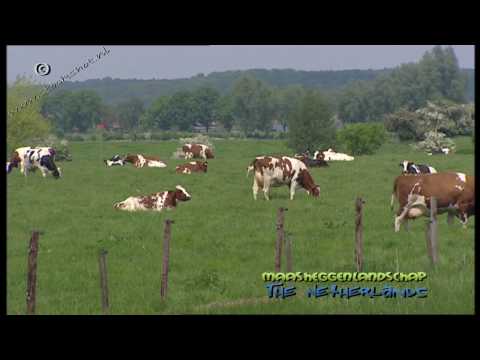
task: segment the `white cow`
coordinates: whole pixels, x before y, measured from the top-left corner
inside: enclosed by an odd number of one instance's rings
[[[353,161],[354,157],[343,153],[339,153],[335,152],[330,148],[327,150],[322,152],[324,156],[324,160],[327,161]],[[314,154],[314,158],[316,159],[318,155],[321,152],[317,151]]]

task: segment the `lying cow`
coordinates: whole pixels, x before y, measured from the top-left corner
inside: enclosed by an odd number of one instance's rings
[[[187,144],[183,145],[182,150],[185,155],[185,159],[199,158],[203,158],[204,160],[209,159],[213,159],[214,157],[213,151],[208,146],[201,144]]]
[[[116,166],[125,166],[126,164],[125,160],[119,155],[117,154],[110,159],[108,160],[104,160],[105,165],[109,167]]]
[[[437,207],[439,215],[446,212],[457,215],[465,228],[467,223],[468,217],[474,215],[475,203],[474,177],[466,175],[462,173],[438,173],[434,174],[422,174],[414,176],[409,176],[401,175],[396,178],[394,184],[391,202],[391,208],[393,208],[395,197],[399,203],[399,208],[395,218],[395,231],[398,232],[402,223],[410,219],[414,219],[424,215],[429,215],[430,203],[431,196],[437,198]]]
[[[20,167],[21,173],[27,176],[30,171],[35,171],[38,167],[41,171],[44,178],[50,173],[54,178],[58,179],[61,175],[61,168],[57,168],[54,160],[56,152],[52,147],[23,147],[22,148],[18,148],[13,152],[10,160],[7,164],[7,173],[10,173],[14,167]]]
[[[432,156],[430,155],[441,154],[448,155],[451,151],[452,150],[446,147],[445,147],[444,148],[436,149],[432,150],[432,151],[426,154]]]
[[[144,211],[146,210],[159,211],[172,209],[176,207],[178,201],[187,201],[191,199],[191,195],[181,186],[177,185],[175,191],[165,191],[151,194],[147,196],[140,196],[130,197],[123,201],[114,204],[114,208],[116,209],[128,211]]]
[[[355,157],[342,153],[338,153],[333,151],[333,149],[329,148],[328,150],[324,151],[317,151],[313,154],[315,159],[319,159],[321,158],[321,154],[323,154],[323,160],[328,161],[353,161]]]
[[[329,166],[327,162],[325,160],[321,159],[313,159],[309,157],[307,153],[305,153],[301,155],[295,153],[295,158],[303,162],[306,166],[310,168],[313,167],[327,167]]]
[[[301,187],[305,189],[310,196],[319,197],[320,193],[320,187],[316,184],[308,171],[307,167],[304,163],[297,159],[285,156],[281,157],[271,156],[260,156],[255,159],[247,169],[247,177],[250,171],[254,170],[254,182],[252,187],[254,200],[256,200],[259,187],[263,189],[265,200],[269,200],[269,193],[270,187],[278,187],[284,185],[290,186],[290,200],[294,199],[296,189]]]
[[[206,173],[208,164],[207,161],[202,162],[198,161],[194,161],[187,164],[178,165],[176,168],[176,173],[190,174],[193,172],[202,172]]]
[[[402,168],[402,173],[405,174],[430,174],[437,173],[436,169],[430,166],[422,164],[416,164],[410,161],[406,160],[399,164]]]
[[[127,155],[123,160],[128,163],[132,163],[136,168],[149,167],[154,167],[163,168],[167,167],[167,165],[157,157],[143,155],[141,154],[127,154]]]

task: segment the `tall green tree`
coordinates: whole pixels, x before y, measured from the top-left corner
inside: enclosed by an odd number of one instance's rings
[[[138,98],[132,98],[118,104],[116,108],[117,117],[119,118],[122,128],[127,129],[135,129],[139,127],[141,117],[145,111],[143,102]]]
[[[140,127],[146,130],[149,130],[155,128],[159,128],[163,130],[168,130],[172,125],[168,116],[168,109],[170,98],[169,96],[160,96],[155,100],[140,118]]]
[[[201,87],[193,93],[193,99],[195,111],[195,121],[206,127],[207,134],[211,124],[214,120],[215,112],[220,95],[215,89],[208,87]]]
[[[44,93],[42,87],[30,79],[21,77],[17,79],[12,85],[7,86],[7,150],[9,152],[18,147],[30,145],[29,142],[35,139],[46,137],[49,133],[51,129],[50,121],[41,114],[41,100]]]
[[[170,98],[166,111],[166,117],[168,118],[168,122],[173,126],[177,127],[180,131],[190,131],[195,121],[195,104],[194,97],[192,93],[188,91],[181,91],[176,93]]]
[[[235,83],[232,93],[233,101],[233,109],[234,115],[244,133],[248,135],[252,134],[256,130],[264,131],[268,134],[272,129],[274,113],[274,109],[271,89],[262,82],[252,77],[248,76],[242,78]]]
[[[305,94],[304,88],[299,85],[292,85],[285,88],[279,88],[274,90],[273,99],[274,97],[274,110],[276,118],[283,127],[283,131],[287,130],[289,119],[295,108],[299,105],[300,101]]]
[[[325,98],[320,92],[313,90],[307,90],[305,94],[302,98],[298,106],[294,109],[290,118],[288,137],[288,146],[297,152],[308,150],[312,151],[318,148],[325,148],[331,146],[336,134],[333,116],[330,105]]]
[[[215,116],[216,121],[220,122],[226,130],[230,132],[232,129],[234,124],[233,107],[233,98],[229,95],[221,96],[217,102],[215,112]]]
[[[50,119],[55,126],[65,132],[70,131],[76,126],[81,132],[93,127],[101,121],[103,113],[104,106],[100,97],[96,92],[89,90],[84,90],[73,92],[62,90],[44,98],[42,105],[42,113]]]

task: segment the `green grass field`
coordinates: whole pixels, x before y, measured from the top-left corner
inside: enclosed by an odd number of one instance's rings
[[[158,142],[72,143],[73,162],[58,163],[65,177],[57,181],[52,178],[43,179],[38,171],[25,179],[17,169],[8,175],[7,212],[7,309],[9,314],[25,314],[27,249],[32,228],[41,230],[38,266],[37,314],[101,314],[98,257],[100,247],[108,250],[107,260],[111,310],[112,314],[384,314],[474,314],[474,217],[470,218],[468,229],[464,230],[456,218],[453,226],[448,228],[445,215],[439,216],[439,264],[433,269],[426,252],[425,218],[412,222],[409,232],[394,233],[390,199],[394,179],[400,172],[399,162],[406,159],[429,164],[441,171],[460,171],[474,175],[474,150],[470,138],[457,138],[457,152],[450,156],[429,156],[415,152],[406,144],[385,144],[376,155],[357,157],[352,163],[332,162],[329,168],[311,169],[312,174],[321,191],[319,200],[311,198],[303,191],[298,191],[294,201],[290,201],[288,187],[272,188],[270,202],[265,201],[261,192],[256,203],[252,196],[252,176],[246,179],[246,167],[257,154],[292,154],[281,141],[214,141],[216,158],[210,160],[207,174],[177,175],[174,166],[185,161],[170,159],[179,142],[171,141]],[[421,299],[355,297],[349,300],[329,297],[307,298],[304,293],[309,285],[298,282],[296,297],[253,303],[249,299],[267,299],[265,286],[260,274],[274,269],[275,220],[278,206],[288,207],[285,220],[286,231],[292,233],[293,245],[294,271],[311,272],[354,271],[354,201],[357,196],[364,197],[364,271],[426,271],[429,277],[420,285],[429,288],[429,297]],[[115,211],[111,205],[130,196],[172,189],[179,183],[193,195],[190,202],[180,203],[175,211],[134,213]],[[168,164],[166,169],[122,167],[105,168],[102,160],[129,151],[161,156]],[[168,298],[165,303],[160,300],[161,267],[164,221],[167,217],[175,221],[172,230]],[[398,287],[407,287],[406,283],[390,283]]]

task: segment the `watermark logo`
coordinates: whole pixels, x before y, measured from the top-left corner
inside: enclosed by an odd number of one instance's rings
[[[88,58],[86,62],[83,63],[83,65],[77,66],[69,73],[64,75],[60,77],[60,80],[43,87],[41,94],[36,95],[33,97],[26,100],[22,103],[17,106],[12,110],[8,112],[8,115],[11,116],[21,111],[29,105],[38,100],[42,97],[49,94],[52,91],[59,87],[64,81],[73,79],[72,78],[76,75],[82,71],[86,70],[88,66],[97,62],[110,53],[110,49],[103,47],[101,51],[97,53],[95,57]],[[34,67],[35,72],[40,76],[44,76],[48,75],[51,71],[51,65],[44,63],[37,63]]]
[[[49,75],[51,71],[51,67],[49,64],[45,63],[37,63],[36,65],[35,63],[34,69],[35,73],[40,76],[45,76]]]

